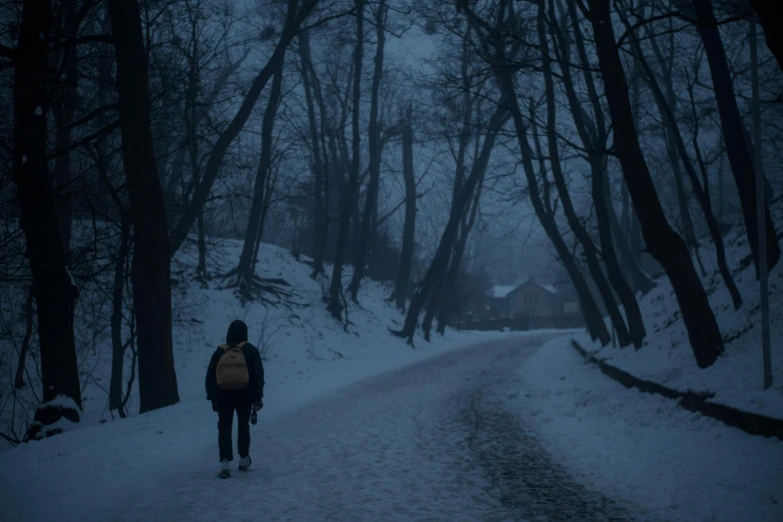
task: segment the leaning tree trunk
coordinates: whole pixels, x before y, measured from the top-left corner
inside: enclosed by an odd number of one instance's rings
[[[366,194],[364,212],[362,218],[353,276],[349,285],[349,291],[353,301],[357,303],[357,296],[361,281],[364,276],[368,252],[372,247],[374,242],[370,236],[376,234],[371,228],[377,207],[381,161],[381,146],[379,142],[380,135],[378,122],[379,102],[379,93],[383,70],[386,10],[385,0],[380,0],[377,10],[375,23],[377,40],[371,94],[370,118],[368,132],[369,158],[369,174],[370,178]]]
[[[552,15],[552,26],[561,50],[560,68],[562,73],[562,78],[575,126],[582,142],[588,153],[588,160],[591,170],[591,192],[593,197],[603,260],[607,269],[607,278],[617,294],[625,310],[631,340],[637,349],[642,346],[646,331],[642,315],[633,291],[625,278],[620,264],[617,258],[612,238],[609,213],[611,202],[607,197],[608,189],[606,182],[605,156],[600,152],[605,146],[607,135],[605,118],[592,77],[589,73],[584,78],[588,94],[592,102],[595,121],[593,127],[598,134],[591,137],[585,120],[587,116],[577,96],[571,73],[570,58],[570,49],[554,17],[554,0],[549,0],[550,11]],[[579,52],[583,67],[588,64],[583,47]],[[583,45],[579,36],[577,45]]]
[[[288,46],[296,36],[302,23],[307,19],[319,0],[303,0],[300,5],[299,0],[287,0],[287,14],[278,42],[272,55],[251,84],[241,104],[234,117],[221,133],[212,147],[202,178],[176,227],[172,233],[170,251],[172,255],[178,250],[192,229],[217,177],[228,149],[249,118],[256,103],[270,78],[282,68],[283,55]]]
[[[696,28],[701,38],[709,66],[719,112],[725,145],[741,204],[746,231],[756,270],[758,276],[759,239],[758,235],[757,206],[755,195],[756,177],[752,159],[745,141],[745,134],[741,117],[733,90],[731,77],[724,49],[710,0],[693,0],[692,5],[697,21]],[[767,262],[770,269],[779,261],[781,251],[766,200],[764,204],[766,242],[767,246]]]
[[[502,88],[505,92],[510,106],[522,158],[523,169],[528,185],[528,192],[535,212],[541,224],[555,249],[560,260],[570,277],[579,301],[581,311],[592,340],[598,339],[604,347],[612,340],[590,290],[558,228],[553,214],[549,214],[544,206],[532,162],[533,155],[527,137],[527,128],[521,114],[512,79],[508,73],[502,70],[496,73]]]
[[[644,295],[657,285],[645,274],[640,265],[641,234],[638,228],[638,219],[628,200],[629,195],[627,184],[621,181],[623,222],[621,227],[616,215],[611,195],[611,187],[605,182],[606,171],[605,158],[594,157],[595,164],[591,164],[591,168],[600,166],[598,182],[603,186],[602,195],[594,196],[597,205],[605,201],[596,211],[599,222],[599,236],[603,231],[601,238],[604,255],[610,258],[609,264],[613,264],[616,259],[613,253],[615,244],[621,260],[620,265],[626,268],[635,289]],[[621,273],[620,271],[610,269],[609,277],[624,305],[629,323],[629,328],[638,348],[638,343],[646,334],[638,304],[633,293],[629,295],[623,284],[612,272]],[[607,126],[602,105],[592,75],[585,74],[584,78],[595,118],[597,136],[595,137],[597,146],[601,151],[605,150],[607,139]],[[581,30],[575,4],[571,1],[568,5],[568,15],[572,23],[574,40],[581,65],[586,71],[591,67]],[[638,121],[639,100],[640,95],[637,81],[632,92],[632,114],[634,121]],[[608,233],[602,216],[605,209],[608,222]],[[563,38],[563,48],[568,49]],[[588,142],[590,136],[583,136]],[[596,190],[596,186],[591,187]]]
[[[483,187],[483,177],[474,194],[472,206],[470,210],[470,216],[462,222],[460,229],[460,234],[452,255],[442,293],[440,311],[438,317],[438,323],[437,332],[442,335],[445,333],[445,329],[454,314],[455,306],[453,297],[457,281],[469,234],[472,229],[476,219]]]
[[[399,310],[404,311],[406,302],[412,265],[414,244],[416,209],[416,187],[413,163],[413,143],[412,118],[412,108],[408,106],[406,120],[402,128],[402,166],[405,189],[405,213],[399,271],[396,279],[394,292],[396,301],[396,305]]]
[[[638,221],[633,211],[633,217],[631,221],[631,231],[624,231],[616,214],[612,202],[609,185],[605,184],[605,199],[607,202],[607,208],[610,228],[619,257],[621,265],[627,268],[632,285],[635,291],[645,295],[655,288],[656,284],[646,272],[642,268],[638,259],[638,250],[640,247],[641,239],[638,240],[634,239],[635,234],[634,230]],[[637,248],[637,255],[634,255],[632,248]],[[629,239],[633,241],[634,247],[629,244]]]
[[[26,256],[29,260],[32,279],[32,289],[37,308],[43,400],[34,417],[38,424],[27,433],[31,437],[36,436],[43,426],[49,426],[64,416],[70,420],[79,421],[79,413],[69,408],[47,408],[45,404],[61,395],[72,399],[78,408],[82,407],[74,334],[74,312],[78,291],[66,269],[66,259],[53,197],[47,155],[47,114],[49,110],[51,81],[53,72],[48,69],[50,34],[52,27],[52,3],[48,0],[25,0],[22,5],[19,41],[14,62],[13,106],[14,110],[14,133],[12,177],[17,187],[21,213],[20,225],[26,239]]]
[[[341,302],[342,290],[342,273],[346,247],[349,239],[350,225],[357,188],[360,165],[360,150],[361,145],[360,124],[361,80],[363,51],[364,27],[364,8],[367,0],[354,0],[356,8],[356,33],[357,37],[354,58],[352,133],[352,150],[353,154],[349,176],[345,191],[341,215],[340,229],[335,253],[328,308],[334,318],[341,321],[343,307]]]
[[[599,339],[604,347],[611,341],[611,337],[593,297],[591,292],[557,226],[553,208],[545,208],[533,165],[533,155],[528,142],[528,128],[522,116],[511,72],[503,64],[507,63],[504,46],[495,33],[496,41],[493,69],[504,98],[510,110],[522,159],[523,171],[526,177],[528,193],[535,212],[543,228],[553,245],[561,262],[569,275],[579,300],[581,311],[592,340]],[[549,185],[542,167],[544,178],[544,195],[549,207]],[[539,155],[540,161],[544,159]]]
[[[281,56],[281,66],[279,70],[274,76],[269,98],[262,122],[261,137],[262,147],[253,193],[253,197],[246,231],[244,244],[237,269],[237,284],[241,296],[245,299],[253,300],[253,278],[254,272],[253,255],[256,238],[261,236],[260,224],[264,201],[266,181],[270,173],[272,158],[272,150],[273,132],[277,111],[281,96],[283,69]]]
[[[430,342],[430,333],[432,328],[432,324],[436,314],[442,305],[441,298],[446,281],[448,272],[448,268],[454,260],[454,252],[453,254],[454,245],[452,245],[452,251],[445,257],[437,275],[433,289],[430,294],[425,313],[424,319],[422,322],[422,329],[425,341]]]
[[[701,208],[715,247],[718,267],[725,284],[731,295],[735,311],[743,305],[741,295],[734,281],[727,263],[723,238],[716,219],[712,211],[712,206],[709,194],[709,182],[705,174],[703,187],[685,147],[684,141],[674,114],[672,101],[675,97],[671,84],[671,76],[666,74],[664,80],[667,84],[665,94],[654,75],[652,69],[643,54],[639,40],[634,37],[632,41],[637,61],[643,69],[664,123],[670,142],[667,146],[674,156],[673,161],[681,160],[688,176],[695,196]],[[663,63],[663,56],[655,44],[653,44],[659,62]],[[626,27],[630,28],[629,22],[625,16],[621,14],[622,19]]]
[[[554,83],[550,65],[549,44],[546,31],[544,3],[540,3],[538,7],[537,24],[539,43],[542,55],[542,64],[545,83],[547,114],[547,121],[546,132],[549,162],[556,187],[560,196],[560,201],[569,226],[582,246],[589,272],[601,295],[607,311],[616,330],[619,343],[623,348],[632,342],[623,317],[619,310],[613,293],[599,263],[594,243],[580,221],[572,202],[560,160],[558,138],[556,126],[556,113]]]
[[[108,0],[113,29],[112,37],[117,59],[117,83],[123,159],[135,237],[131,274],[132,288],[138,333],[140,413],[175,404],[179,399],[173,354],[169,241],[163,194],[158,174],[151,131],[148,74],[139,5],[137,0]]]
[[[461,188],[451,207],[450,217],[442,234],[435,254],[426,272],[423,280],[419,283],[411,301],[402,330],[391,332],[400,337],[408,338],[408,343],[412,345],[419,315],[425,301],[431,293],[436,283],[441,269],[448,261],[457,232],[458,227],[466,206],[470,200],[482,173],[482,169],[473,168]],[[500,130],[507,119],[507,112],[504,107],[498,106],[488,125],[489,132],[496,133]],[[492,148],[485,145],[475,163],[479,164],[488,161]]]
[[[588,0],[599,62],[614,130],[615,146],[636,212],[639,217],[645,242],[654,258],[662,264],[673,286],[688,333],[691,346],[698,366],[704,368],[712,365],[723,350],[723,341],[713,312],[710,307],[707,296],[682,238],[672,229],[667,221],[640,146],[632,116],[628,88],[611,22],[609,0]]]

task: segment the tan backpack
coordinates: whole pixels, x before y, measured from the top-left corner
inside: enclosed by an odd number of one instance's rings
[[[224,351],[218,362],[216,372],[217,384],[220,389],[229,391],[243,389],[249,384],[249,372],[246,360],[242,348],[247,342],[241,342],[235,346],[230,346],[225,344],[220,346]]]

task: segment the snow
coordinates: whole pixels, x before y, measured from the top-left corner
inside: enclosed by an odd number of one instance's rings
[[[466,521],[477,520],[481,514],[455,511],[455,506],[476,506],[486,481],[480,468],[471,462],[464,444],[465,433],[458,433],[451,419],[444,425],[438,416],[461,412],[453,397],[459,386],[471,386],[468,377],[477,376],[476,368],[492,362],[498,353],[476,347],[467,352],[454,350],[458,344],[490,339],[541,339],[541,331],[512,336],[472,334],[414,351],[389,342],[379,342],[375,350],[358,359],[322,363],[319,371],[304,379],[295,373],[267,367],[268,381],[264,408],[259,415],[259,424],[251,427],[251,455],[255,456],[250,474],[237,474],[235,460],[232,464],[232,481],[241,480],[231,512],[234,519],[251,519],[266,514],[268,520],[326,520],[324,513],[337,520],[381,520],[368,514],[386,513],[384,520],[405,520],[433,516]],[[19,447],[0,456],[0,487],[6,500],[0,509],[0,518],[22,522],[29,520],[119,520],[150,520],[215,520],[226,490],[216,476],[218,469],[215,415],[201,396],[173,406],[118,422],[92,426]],[[502,366],[500,370],[512,375],[515,367]],[[389,368],[406,366],[402,371],[388,372]],[[354,511],[364,516],[345,516]],[[237,488],[236,481],[225,487]],[[441,353],[446,358],[431,359]]]
[[[78,413],[80,410],[78,406],[73,399],[63,394],[59,394],[53,399],[45,403],[48,406],[61,407],[64,409],[69,409],[74,411]]]
[[[526,412],[525,421],[535,426],[550,453],[562,456],[562,463],[587,486],[597,488],[612,498],[636,503],[673,521],[694,522],[732,522],[750,520],[757,522],[779,522],[783,517],[783,443],[777,439],[750,435],[704,416],[686,411],[672,400],[626,388],[605,376],[595,365],[589,364],[571,347],[567,338],[559,338],[544,345],[519,370],[524,389],[516,400],[520,410]]]
[[[557,293],[557,289],[552,285],[544,284],[539,284],[542,288],[553,294],[555,294]]]
[[[636,352],[632,347],[621,349],[592,343],[586,333],[575,337],[578,342],[597,357],[639,378],[656,382],[679,391],[715,392],[714,402],[774,418],[783,419],[783,273],[781,260],[769,273],[769,302],[773,385],[767,391],[763,390],[759,284],[756,280],[754,266],[747,258],[750,253],[741,216],[737,216],[736,224],[724,238],[728,265],[743,299],[743,305],[738,311],[734,310],[731,298],[718,272],[713,246],[705,237],[702,241],[701,257],[708,275],[702,279],[724,340],[725,352],[710,368],[701,369],[696,365],[681,317],[678,304],[668,279],[664,277],[656,280],[658,286],[639,301],[647,332],[644,346]],[[783,223],[783,199],[770,205],[774,223]]]
[[[516,289],[518,285],[497,285],[492,287],[490,291],[493,298],[503,298],[507,297],[510,293]]]
[[[111,364],[110,340],[106,331],[97,338],[94,358],[79,364],[92,369],[93,379],[82,382],[84,409],[82,422],[51,438],[0,450],[0,489],[6,492],[0,520],[48,520],[52,510],[80,510],[79,492],[91,491],[98,504],[109,505],[117,493],[144,480],[152,472],[175,467],[187,462],[195,448],[215,449],[214,416],[204,395],[204,372],[214,348],[224,340],[229,321],[238,318],[248,323],[249,338],[265,355],[266,381],[264,423],[360,380],[476,342],[505,338],[512,334],[500,332],[456,332],[448,329],[445,336],[434,335],[432,344],[416,337],[415,350],[387,330],[401,326],[404,316],[385,301],[391,290],[380,283],[365,281],[359,294],[360,306],[349,303],[347,327],[331,318],[321,300],[325,280],[315,281],[309,277],[311,267],[294,259],[286,249],[263,244],[257,273],[263,278],[283,278],[292,286],[280,288],[295,291],[288,305],[269,306],[258,301],[243,307],[231,289],[221,289],[222,281],[212,281],[206,290],[190,279],[198,256],[187,249],[178,255],[173,264],[173,330],[174,354],[180,398],[179,404],[138,416],[138,394],[135,385],[128,407],[132,417],[112,421],[105,404]],[[238,260],[242,242],[228,240],[210,253],[210,264],[227,271]],[[47,497],[47,503],[33,502],[31,495]],[[126,379],[130,371],[130,353],[125,368]],[[345,273],[346,283],[351,275],[350,269]]]

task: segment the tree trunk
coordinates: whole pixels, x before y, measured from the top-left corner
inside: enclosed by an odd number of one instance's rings
[[[632,41],[637,61],[642,67],[656,102],[664,124],[669,142],[667,146],[672,162],[682,161],[697,200],[701,208],[716,249],[718,267],[727,288],[731,294],[735,310],[740,309],[742,302],[741,295],[731,275],[726,259],[723,238],[720,232],[717,221],[712,211],[712,206],[709,194],[709,182],[705,170],[703,174],[704,187],[703,188],[688,153],[675,116],[673,101],[675,97],[671,83],[672,79],[668,72],[663,73],[667,91],[664,93],[642,51],[639,41],[633,36]],[[654,43],[653,44],[659,62],[663,63],[663,55]],[[621,13],[622,19],[626,27],[630,28],[629,20]],[[699,155],[697,136],[694,137],[694,148]],[[692,109],[694,120],[698,126],[697,113]]]
[[[370,236],[375,234],[375,230],[371,230],[372,221],[376,212],[379,186],[381,156],[380,135],[378,121],[380,84],[382,79],[386,20],[386,10],[385,0],[380,0],[375,21],[377,41],[371,92],[371,98],[370,117],[368,133],[369,155],[369,174],[370,178],[366,194],[364,212],[362,218],[354,271],[351,281],[348,287],[353,301],[358,303],[357,296],[361,281],[364,276],[368,253],[373,243]]]
[[[56,97],[57,100],[53,107],[57,126],[55,138],[55,149],[67,148],[71,143],[71,129],[65,125],[73,122],[75,111],[78,101],[78,73],[76,61],[76,45],[70,45],[63,51],[62,64],[63,71],[62,84]],[[54,182],[57,193],[57,211],[60,234],[67,265],[70,263],[70,252],[73,206],[71,195],[72,188],[67,186],[71,183],[72,174],[71,161],[71,153],[69,151],[56,156],[54,164]],[[79,25],[76,20],[77,12],[77,0],[65,0],[61,2],[59,26],[63,31],[63,37],[67,40],[74,38]]]
[[[750,0],[750,4],[757,16],[765,34],[767,46],[783,71],[783,35],[779,29],[779,12],[777,3],[769,0]]]
[[[342,311],[343,307],[341,301],[342,289],[342,272],[354,203],[356,196],[360,165],[360,150],[361,145],[360,124],[361,82],[364,32],[364,11],[366,0],[353,0],[356,7],[356,43],[354,59],[352,134],[352,156],[350,172],[344,194],[339,233],[335,255],[328,308],[334,318],[342,321]]]
[[[603,253],[603,260],[606,266],[608,279],[618,296],[623,306],[628,324],[630,338],[637,350],[642,347],[646,331],[642,314],[634,293],[623,274],[622,268],[617,257],[612,239],[610,220],[608,208],[609,203],[605,197],[605,191],[606,173],[603,162],[600,158],[596,158],[591,162],[592,180],[592,192],[595,204],[595,209],[601,246]]]
[[[598,289],[616,331],[620,346],[624,347],[631,343],[631,339],[623,317],[618,308],[615,298],[599,263],[594,243],[580,222],[573,205],[560,161],[558,139],[556,125],[556,111],[554,85],[550,64],[549,45],[546,31],[544,3],[540,3],[538,7],[537,24],[539,40],[539,45],[542,55],[542,64],[546,90],[547,122],[546,132],[549,162],[556,187],[560,196],[563,211],[571,229],[582,246],[589,272]]]
[[[628,242],[629,236],[640,249],[640,240],[636,241],[634,230],[637,226],[638,220],[634,217],[632,221],[632,227],[631,231],[624,231],[621,226],[619,221],[611,204],[611,199],[608,194],[605,198],[608,204],[607,206],[610,228],[619,256],[621,265],[627,268],[634,290],[645,296],[651,290],[656,287],[656,283],[646,274],[640,265],[638,259],[638,254],[635,256]],[[605,192],[609,192],[609,186],[606,184]]]
[[[207,199],[229,147],[241,130],[248,119],[257,101],[270,78],[282,69],[283,55],[288,46],[296,35],[302,23],[307,19],[319,0],[304,0],[299,9],[299,0],[288,0],[287,15],[277,46],[266,64],[253,81],[235,116],[218,138],[210,154],[202,180],[196,188],[191,200],[172,234],[170,252],[172,256],[180,247],[196,222],[199,212]]]
[[[112,35],[117,61],[117,82],[123,161],[135,234],[131,277],[138,332],[140,413],[175,404],[179,400],[173,354],[169,241],[164,203],[154,152],[151,128],[147,61],[143,37],[138,0],[108,0],[113,30]]]
[[[112,298],[111,330],[112,352],[111,373],[109,395],[109,410],[118,410],[121,416],[127,415],[125,411],[121,411],[123,398],[122,394],[125,348],[122,337],[124,298],[124,287],[126,280],[126,273],[125,268],[131,245],[130,228],[131,224],[129,217],[122,216],[120,245],[114,261],[114,274]]]
[[[623,239],[624,243],[629,245],[630,260],[629,267],[634,274],[633,267],[635,266],[640,268],[639,272],[632,276],[635,281],[641,271],[641,252],[643,248],[641,230],[639,219],[636,213],[628,199],[629,195],[627,184],[623,178],[622,183],[624,197],[623,206],[623,211],[628,213],[627,218],[623,216],[622,238],[629,238],[627,242]],[[641,69],[636,63],[633,72],[632,113],[634,124],[637,128],[641,128],[640,123],[640,117],[639,113],[641,108],[640,96],[639,77],[641,74]],[[579,22],[573,2],[571,2],[569,8],[573,22],[577,25]],[[581,36],[581,32],[577,31],[579,39]]]
[[[237,269],[237,279],[236,283],[243,298],[249,300],[253,300],[253,276],[254,272],[253,255],[256,237],[261,235],[260,224],[263,207],[266,181],[270,173],[272,158],[272,148],[274,124],[281,96],[283,68],[281,56],[281,68],[274,76],[269,98],[262,122],[261,138],[262,142],[261,153],[254,186],[252,203],[245,235],[244,244]]]
[[[697,21],[696,28],[703,43],[709,66],[718,106],[725,145],[741,204],[746,231],[758,277],[758,261],[759,243],[755,191],[756,179],[754,165],[745,142],[743,123],[733,90],[731,77],[720,34],[718,29],[710,0],[693,0],[692,5]],[[764,209],[766,223],[765,227],[767,247],[767,262],[770,269],[775,266],[780,257],[781,252],[767,202]]]
[[[698,366],[703,369],[713,364],[723,349],[723,341],[714,314],[711,309],[705,292],[683,240],[669,225],[659,200],[640,146],[632,116],[627,84],[612,26],[608,0],[588,0],[600,68],[614,129],[615,146],[636,212],[641,222],[642,234],[650,252],[663,266],[671,282],[678,300],[693,352]]]
[[[448,268],[453,263],[453,250],[454,246],[452,243],[452,252],[449,252],[438,269],[438,271],[433,289],[430,294],[425,313],[424,319],[422,323],[422,327],[425,341],[430,342],[430,334],[434,318],[441,306],[441,297],[446,280]]]
[[[412,345],[420,311],[426,300],[430,295],[442,269],[448,261],[460,221],[482,174],[482,169],[475,166],[488,162],[494,143],[494,136],[502,127],[507,118],[507,110],[499,105],[488,124],[488,131],[493,138],[486,140],[480,155],[476,160],[473,168],[458,193],[451,208],[449,220],[441,236],[438,247],[434,256],[423,279],[413,294],[402,330],[392,332],[399,337],[406,337]]]
[[[396,306],[399,310],[404,311],[406,302],[412,265],[415,230],[416,206],[416,189],[413,159],[412,108],[408,106],[406,120],[402,130],[402,160],[405,191],[405,214],[399,270],[395,285]]]
[[[206,262],[207,247],[206,242],[206,232],[203,208],[197,220],[198,240],[198,264],[196,270],[197,275],[204,281],[207,279]]]
[[[480,182],[474,195],[470,215],[467,220],[463,220],[456,246],[452,255],[442,292],[440,311],[438,318],[438,323],[437,332],[442,335],[445,333],[445,329],[452,317],[454,312],[454,292],[469,234],[474,224],[478,210],[483,184]]]
[[[26,328],[24,337],[21,343],[19,357],[14,382],[14,388],[17,389],[23,388],[25,384],[24,377],[26,363],[26,359],[33,333],[34,327],[34,318],[35,312],[33,291],[31,287],[28,293],[25,309],[26,321],[25,320]]]
[[[616,215],[609,184],[604,183],[604,178],[599,178],[603,188],[603,196],[597,196],[597,203],[603,199],[606,204],[601,206],[598,213],[606,209],[610,233],[614,236],[622,262],[621,266],[625,267],[634,287],[644,295],[657,285],[645,274],[640,265],[641,240],[637,217],[628,200],[629,195],[627,183],[621,180],[623,202],[622,203],[623,221],[621,226]],[[595,142],[603,153],[608,139],[608,133],[603,106],[600,101],[592,74],[585,74],[584,79],[593,110],[596,126]],[[573,29],[574,41],[583,70],[590,70],[592,66],[588,57],[574,2],[568,2],[568,13]],[[634,309],[639,307],[634,298],[632,302],[618,279],[613,285],[618,284],[620,288],[615,287],[626,308],[631,333],[637,341],[643,336],[644,326]],[[640,94],[637,80],[633,85],[631,110],[634,123],[638,122],[639,114]],[[610,237],[602,236],[601,242],[608,241],[608,248],[604,246],[609,257],[613,258],[614,245]],[[600,161],[600,174],[606,177],[606,168],[605,161]],[[641,71],[638,65],[634,68],[634,74],[637,78]],[[634,252],[629,245],[629,237],[633,244]],[[600,217],[599,219],[599,236],[601,232]],[[563,48],[568,49],[563,38]],[[590,136],[584,136],[589,141]],[[597,161],[601,158],[593,158]]]
[[[569,44],[565,40],[554,16],[554,0],[549,0],[553,31],[557,38],[561,51],[560,69],[575,126],[584,146],[587,150],[591,169],[591,192],[593,197],[603,258],[607,271],[607,277],[623,305],[628,324],[630,338],[637,350],[642,346],[646,331],[642,315],[633,291],[625,278],[620,264],[617,259],[612,238],[609,213],[611,201],[607,199],[608,188],[606,181],[605,157],[600,152],[605,146],[607,134],[603,109],[599,101],[594,83],[590,74],[584,75],[589,97],[593,102],[593,110],[595,114],[595,123],[592,127],[599,133],[591,139],[585,119],[586,115],[577,96],[571,73]]]
[[[186,92],[185,111],[186,140],[177,149],[176,154],[171,162],[173,173],[167,176],[161,175],[162,184],[165,188],[164,195],[168,208],[174,201],[181,199],[175,193],[177,183],[182,183],[186,155],[189,151],[194,158],[193,149],[198,149],[199,137],[198,132],[203,112],[206,108],[214,106],[223,90],[231,77],[239,68],[250,53],[249,47],[239,59],[220,70],[218,74],[218,79],[213,83],[212,88],[206,98],[199,102],[200,63],[193,56],[189,61],[189,85]],[[191,160],[191,169],[193,176],[191,182],[194,188],[198,183],[200,175],[200,154],[195,154],[196,161]],[[198,50],[195,44],[192,52],[195,56]]]
[[[17,187],[21,213],[20,226],[26,239],[26,256],[30,263],[33,293],[37,307],[37,311],[43,393],[43,402],[47,403],[61,394],[73,400],[78,408],[82,408],[74,333],[74,311],[78,292],[66,268],[66,259],[53,197],[47,159],[47,121],[52,73],[48,68],[50,33],[52,26],[52,5],[50,0],[25,0],[22,5],[18,47],[15,55],[13,104],[14,110],[13,179]],[[47,416],[46,409],[39,407],[35,416],[36,420],[47,426],[60,419],[63,412]],[[66,414],[78,421],[78,412]]]
[[[323,172],[324,164],[321,152],[321,143],[319,137],[315,114],[315,105],[313,99],[310,71],[312,61],[310,49],[309,34],[306,30],[299,34],[299,47],[301,62],[301,73],[308,114],[308,123],[313,157],[312,161],[313,183],[312,187],[314,204],[313,209],[313,270],[310,277],[315,278],[324,272],[325,240],[327,233],[327,226],[324,199],[324,177]],[[321,118],[326,117],[322,113]]]

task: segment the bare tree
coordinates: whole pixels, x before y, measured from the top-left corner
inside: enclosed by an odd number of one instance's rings
[[[480,36],[484,58],[489,64],[503,95],[504,101],[510,111],[522,160],[523,171],[527,182],[527,191],[537,217],[554,248],[561,262],[568,273],[578,297],[588,330],[593,340],[598,339],[605,346],[611,341],[611,337],[584,277],[571,251],[558,228],[555,216],[555,210],[550,200],[551,186],[543,166],[543,158],[540,153],[540,172],[544,184],[540,188],[533,162],[533,152],[528,141],[528,135],[531,125],[525,121],[516,92],[512,64],[519,47],[518,43],[507,53],[501,27],[513,26],[517,19],[507,0],[502,0],[495,15],[496,21],[492,26],[466,5],[462,7],[471,25]],[[533,102],[530,111],[534,112]]]
[[[417,326],[419,314],[427,298],[431,296],[441,272],[448,264],[460,221],[472,197],[480,178],[486,170],[479,167],[487,161],[492,150],[494,139],[486,139],[480,156],[476,161],[473,168],[460,188],[452,206],[448,222],[441,236],[435,255],[431,261],[424,277],[417,287],[411,301],[403,328],[392,332],[397,336],[407,338],[409,344],[413,345],[413,338]],[[492,116],[488,125],[489,130],[496,134],[507,120],[508,116],[506,109],[503,105],[499,105]]]
[[[312,159],[313,184],[312,188],[313,198],[313,270],[310,276],[314,278],[324,273],[324,262],[329,223],[328,184],[325,159],[327,155],[324,146],[326,116],[319,84],[314,73],[311,54],[309,32],[304,30],[299,36],[299,46],[301,73],[307,108],[309,134]],[[314,96],[318,97],[321,110],[319,115],[321,124],[319,134],[319,127],[316,121],[316,113]]]
[[[711,202],[708,191],[709,185],[705,169],[702,183],[689,156],[675,116],[673,102],[675,98],[672,85],[671,73],[664,73],[664,82],[667,92],[663,91],[643,52],[639,40],[635,37],[631,37],[635,57],[641,66],[648,84],[652,92],[662,117],[662,121],[667,128],[667,148],[673,162],[677,164],[681,161],[689,178],[696,199],[701,207],[716,250],[718,267],[725,284],[731,295],[735,310],[741,308],[742,298],[730,272],[726,259],[724,243],[717,220],[713,214]],[[659,61],[663,61],[663,56],[654,39],[650,39]],[[630,24],[624,13],[619,14],[626,27],[630,30]]]
[[[234,141],[249,118],[251,113],[265,86],[275,73],[282,69],[285,50],[296,36],[302,24],[306,21],[317,4],[319,0],[305,0],[300,4],[299,0],[287,0],[287,13],[280,37],[271,57],[253,81],[240,107],[229,124],[220,134],[211,150],[201,181],[199,182],[187,207],[171,236],[170,254],[174,254],[183,243],[196,221],[216,179],[226,153],[230,145]]]
[[[685,6],[679,1],[680,9],[697,20],[696,29],[703,43],[709,66],[721,121],[724,141],[741,204],[746,232],[758,275],[759,242],[755,191],[756,179],[754,166],[746,141],[746,136],[733,88],[725,52],[713,10],[711,0],[693,0],[692,7]],[[780,258],[781,252],[766,200],[764,210],[768,268],[773,268]]]
[[[330,290],[328,309],[336,320],[342,320],[343,305],[341,299],[343,290],[342,283],[342,273],[348,239],[350,222],[353,214],[357,191],[360,166],[360,156],[361,146],[360,123],[361,80],[364,39],[364,10],[367,0],[355,0],[356,20],[356,40],[354,56],[353,84],[352,103],[353,107],[352,118],[352,153],[349,176],[345,189],[341,215],[339,234],[335,254]],[[348,156],[345,151],[343,155]]]
[[[363,277],[365,273],[365,266],[368,255],[368,250],[372,250],[374,242],[375,228],[374,223],[377,219],[377,204],[379,187],[381,163],[381,153],[380,132],[378,119],[379,105],[379,94],[383,71],[383,64],[387,11],[385,0],[380,0],[376,9],[375,24],[377,41],[370,100],[371,104],[368,134],[369,156],[369,182],[365,198],[365,205],[362,219],[356,260],[354,264],[354,272],[348,288],[353,301],[357,303],[357,294]]]
[[[547,36],[545,7],[543,2],[538,5],[537,24],[545,84],[547,115],[546,131],[549,161],[555,185],[558,191],[563,210],[570,227],[581,245],[585,255],[585,259],[590,275],[597,287],[617,333],[618,341],[621,347],[627,346],[632,340],[623,317],[619,310],[615,297],[599,263],[596,248],[586,229],[582,225],[575,210],[568,188],[560,159],[560,155],[556,124],[556,114],[554,84],[549,51],[549,44]],[[633,340],[637,345],[641,347],[642,338]]]
[[[248,224],[246,229],[244,245],[236,271],[237,277],[236,283],[242,296],[250,301],[252,297],[254,267],[253,262],[253,254],[257,236],[262,234],[261,226],[262,212],[264,205],[264,191],[267,178],[270,174],[272,159],[272,145],[274,125],[281,96],[283,71],[282,67],[274,75],[269,98],[262,122],[261,139],[261,153],[253,191],[253,195]]]
[[[627,319],[630,339],[637,348],[641,347],[646,332],[640,308],[634,294],[623,275],[623,271],[617,258],[612,238],[609,210],[610,200],[607,196],[608,191],[605,152],[607,132],[603,108],[600,103],[592,75],[584,74],[584,80],[593,111],[593,119],[588,122],[588,116],[577,96],[571,72],[570,56],[570,45],[566,40],[557,22],[554,10],[554,0],[549,0],[550,23],[556,38],[556,49],[560,51],[559,67],[562,74],[562,79],[574,123],[583,145],[586,150],[591,172],[591,193],[594,200],[602,257],[607,269],[607,277],[623,305]],[[579,57],[585,70],[589,67],[579,27],[575,26],[573,30],[579,47]],[[550,79],[547,86],[548,92],[552,87]],[[593,134],[587,129],[594,129]]]
[[[398,310],[404,311],[407,297],[413,258],[416,220],[416,185],[413,161],[413,146],[412,107],[408,106],[402,130],[402,166],[405,189],[405,211],[399,271],[395,283],[394,296]]]
[[[13,102],[14,116],[14,132],[12,177],[17,187],[21,213],[20,224],[26,240],[28,258],[33,279],[32,288],[37,310],[43,393],[43,404],[35,413],[36,422],[27,437],[35,437],[44,427],[52,424],[64,416],[70,420],[79,421],[79,413],[68,408],[49,408],[45,405],[60,395],[70,398],[78,408],[82,408],[74,333],[74,310],[78,292],[66,267],[66,259],[52,190],[47,153],[47,114],[50,109],[51,75],[49,64],[53,10],[51,0],[37,2],[25,0],[22,5],[18,44],[11,54],[14,68]]]
[[[627,83],[613,31],[608,0],[588,0],[590,11],[590,21],[593,29],[601,74],[614,128],[614,141],[630,195],[639,217],[645,242],[654,258],[662,264],[671,282],[678,300],[693,352],[698,366],[704,368],[712,365],[723,350],[723,341],[713,312],[710,307],[706,294],[683,240],[670,226],[665,216],[639,143],[632,115]]]
[[[117,83],[122,140],[122,153],[135,236],[131,276],[138,331],[140,412],[142,413],[179,402],[172,343],[170,261],[169,241],[164,203],[153,146],[149,108],[150,104],[147,65],[139,6],[137,0],[108,0],[113,29],[112,37],[117,59]]]

